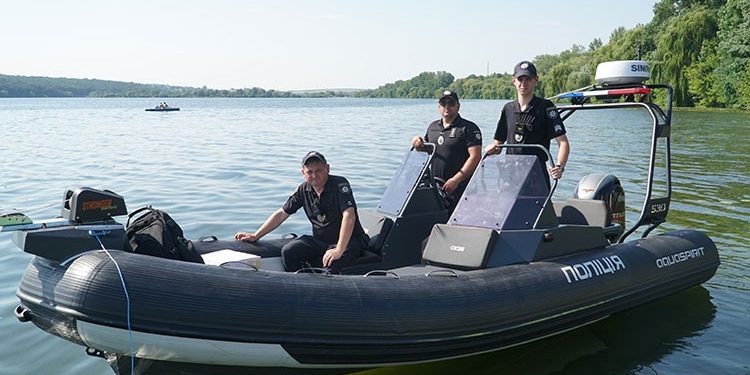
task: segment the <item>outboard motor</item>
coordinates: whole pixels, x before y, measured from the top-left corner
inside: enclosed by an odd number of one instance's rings
[[[68,190],[63,194],[62,218],[72,222],[83,223],[102,222],[112,220],[112,216],[127,215],[127,211],[123,197],[109,190],[98,190],[86,187],[82,187],[75,190]]]
[[[22,230],[16,231],[12,238],[13,242],[25,252],[57,262],[61,262],[86,251],[99,249],[103,246],[109,249],[123,250],[126,237],[123,225],[114,220],[112,216],[126,215],[127,211],[123,197],[107,190],[99,190],[86,187],[82,187],[75,190],[68,190],[63,194],[62,211],[62,217],[24,225]]]
[[[613,175],[609,174],[596,173],[585,176],[580,180],[573,198],[599,200],[604,201],[608,209],[611,218],[610,223],[620,225],[620,230],[615,234],[610,234],[606,237],[612,242],[617,241],[624,231],[625,225],[625,194],[619,179]]]

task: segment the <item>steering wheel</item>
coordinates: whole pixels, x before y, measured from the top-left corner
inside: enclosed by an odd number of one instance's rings
[[[456,197],[451,193],[447,193],[443,188],[446,180],[440,177],[434,176],[430,167],[427,168],[427,173],[424,174],[417,185],[418,188],[423,188],[427,187],[434,188],[443,202],[444,206],[447,208],[451,207],[452,204]]]
[[[454,201],[455,197],[453,193],[449,193],[445,191],[443,187],[446,181],[446,180],[440,177],[433,176],[433,181],[434,179],[436,189],[438,193],[444,202],[446,208],[450,207]]]

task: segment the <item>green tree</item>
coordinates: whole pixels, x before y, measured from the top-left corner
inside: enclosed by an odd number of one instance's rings
[[[452,74],[442,71],[443,72],[424,72],[406,81],[401,80],[378,87],[378,89],[361,91],[355,94],[355,96],[364,97],[387,97],[410,98],[424,98],[436,96],[438,92],[450,86],[453,82],[455,78]]]
[[[589,43],[589,45],[588,52],[592,52],[602,47],[603,45],[602,41],[600,38],[596,38]]]
[[[700,6],[688,10],[671,19],[658,39],[654,65],[652,69],[653,78],[657,81],[670,82],[674,88],[674,98],[677,106],[690,106],[694,104],[689,91],[689,83],[686,68],[690,67],[692,63],[698,59],[704,41],[714,38],[718,28],[716,11]]]
[[[748,68],[750,61],[750,0],[729,0],[719,13],[719,30],[717,34],[717,40],[716,53],[718,57],[712,77],[714,84],[712,92],[718,97],[717,101],[724,106],[729,107],[750,109],[750,96],[748,96]]]
[[[687,68],[686,74],[689,82],[689,89],[692,102],[698,106],[711,107],[723,106],[719,98],[720,96],[716,91],[717,86],[715,81],[716,77],[715,70],[720,60],[716,48],[717,44],[715,40],[704,42],[698,61]]]

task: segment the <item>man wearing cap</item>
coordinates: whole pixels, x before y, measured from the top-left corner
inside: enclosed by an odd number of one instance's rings
[[[432,171],[434,176],[444,181],[443,190],[452,198],[449,210],[453,210],[481,159],[482,136],[479,127],[474,123],[459,116],[460,104],[457,93],[446,89],[439,98],[437,108],[441,118],[429,124],[424,137],[415,136],[412,140],[412,146],[416,148],[422,148],[425,142],[435,143],[435,151],[432,161]]]
[[[272,214],[255,233],[239,232],[234,235],[235,240],[254,242],[275,229],[292,214],[303,208],[312,226],[312,236],[304,235],[289,242],[280,250],[285,271],[294,271],[310,266],[327,268],[334,273],[340,273],[342,267],[352,265],[366,247],[369,240],[360,223],[356,213],[356,205],[350,185],[344,177],[329,174],[330,168],[324,156],[318,152],[312,150],[302,159],[302,173],[306,182],[299,185],[283,206]]]
[[[549,186],[549,176],[555,179],[561,178],[569,155],[569,144],[563,122],[552,102],[534,95],[534,90],[539,78],[534,64],[528,61],[521,61],[515,67],[512,81],[517,91],[517,100],[506,103],[502,110],[497,126],[493,142],[485,150],[487,154],[499,153],[503,143],[516,144],[539,144],[549,150],[550,140],[554,138],[558,144],[557,164],[548,171],[546,164],[547,158],[546,154],[541,150],[525,148],[508,148],[507,153],[512,154],[524,154],[537,155],[547,178],[546,181]]]

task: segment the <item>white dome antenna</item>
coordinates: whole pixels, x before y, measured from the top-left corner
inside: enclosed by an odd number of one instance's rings
[[[604,85],[641,84],[650,78],[650,68],[647,62],[639,60],[628,60],[624,61],[613,61],[600,63],[597,67],[595,77],[597,84]]]

